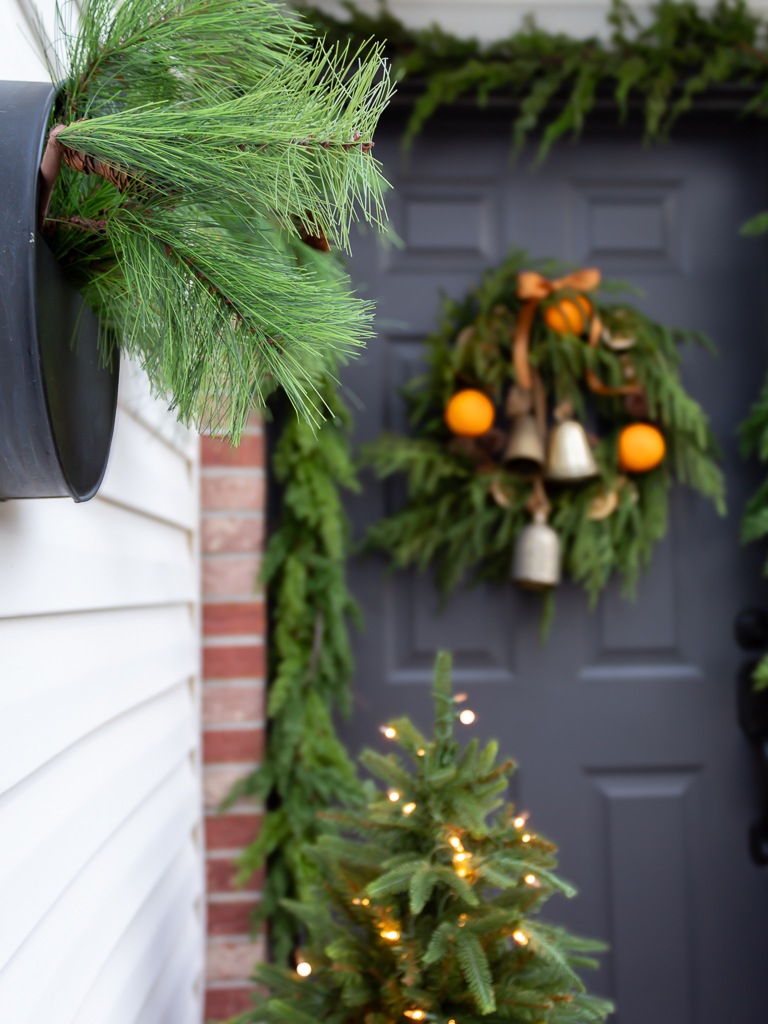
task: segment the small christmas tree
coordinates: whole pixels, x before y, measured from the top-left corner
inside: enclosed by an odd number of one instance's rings
[[[535,919],[536,912],[554,891],[573,896],[573,889],[553,874],[555,847],[527,830],[526,820],[509,805],[497,814],[514,763],[498,764],[496,742],[481,751],[475,739],[464,750],[452,736],[457,706],[451,692],[449,654],[439,654],[434,677],[435,737],[429,741],[405,718],[392,723],[384,731],[407,752],[413,765],[407,768],[398,757],[366,751],[361,763],[388,786],[387,794],[374,793],[366,810],[334,815],[345,835],[323,835],[313,850],[322,880],[300,901],[285,901],[307,929],[306,947],[298,952],[296,973],[267,965],[257,966],[255,979],[270,989],[253,1010],[238,1018],[239,1024],[393,1024],[404,1019],[466,1024],[480,1019],[531,1024],[588,1024],[603,1021],[612,1008],[607,1001],[587,995],[575,969],[595,964],[583,954],[602,947]]]

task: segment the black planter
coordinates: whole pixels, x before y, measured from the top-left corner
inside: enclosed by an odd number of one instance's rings
[[[0,499],[72,496],[75,501],[87,500],[97,492],[106,467],[115,419],[118,381],[118,358],[112,367],[105,367],[98,353],[98,320],[66,277],[37,228],[38,173],[54,91],[49,84],[0,82]]]

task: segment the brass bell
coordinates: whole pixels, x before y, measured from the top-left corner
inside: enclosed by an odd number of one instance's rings
[[[565,419],[553,427],[550,432],[546,474],[548,480],[564,482],[578,482],[598,476],[599,470],[583,426],[577,420]]]
[[[545,462],[545,455],[544,444],[534,416],[530,413],[514,416],[503,460],[504,464],[510,472],[523,476],[530,476],[541,472]]]
[[[534,513],[533,522],[523,528],[517,538],[514,549],[512,565],[512,578],[515,583],[526,589],[539,590],[559,585],[561,572],[561,553],[558,533],[547,524],[547,513],[541,509]]]

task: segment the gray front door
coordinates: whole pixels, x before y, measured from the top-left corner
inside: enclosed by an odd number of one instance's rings
[[[399,159],[397,114],[377,136],[376,151],[396,189],[389,208],[406,248],[383,251],[367,237],[356,239],[351,269],[367,295],[378,299],[379,333],[364,357],[346,369],[343,382],[363,405],[357,416],[357,442],[405,426],[398,388],[420,368],[422,338],[433,326],[441,290],[457,297],[513,245],[631,282],[646,293],[641,305],[655,320],[709,332],[720,350],[719,359],[695,350],[685,358],[684,381],[709,414],[725,453],[730,515],[721,520],[706,501],[678,487],[673,496],[668,538],[659,546],[635,604],[626,604],[612,586],[592,614],[581,591],[567,583],[558,591],[556,620],[546,647],[538,641],[538,600],[509,586],[462,591],[441,615],[430,579],[406,572],[387,577],[383,559],[356,560],[350,579],[366,615],[366,633],[356,639],[355,716],[344,732],[352,750],[383,743],[376,728],[387,717],[404,713],[429,726],[429,677],[436,648],[454,651],[457,679],[478,719],[464,734],[495,738],[520,763],[513,799],[531,814],[531,827],[559,844],[562,873],[580,887],[578,899],[551,901],[549,917],[610,942],[613,949],[589,987],[617,999],[620,1024],[766,1024],[768,963],[768,874],[750,862],[746,835],[758,806],[748,749],[735,720],[735,675],[744,656],[733,640],[733,618],[747,604],[768,604],[768,585],[761,580],[762,551],[738,547],[738,518],[756,475],[740,461],[734,431],[768,368],[766,325],[768,278],[762,241],[739,238],[738,225],[766,204],[762,128],[729,117],[692,119],[667,147],[643,148],[638,132],[595,129],[578,145],[561,144],[537,172],[509,161],[509,122],[495,114],[445,116],[420,139],[407,165]],[[399,490],[366,479],[365,495],[349,503],[357,534],[399,500]]]

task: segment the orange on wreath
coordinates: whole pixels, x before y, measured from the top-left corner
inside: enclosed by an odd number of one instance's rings
[[[656,427],[646,423],[635,423],[626,427],[620,432],[618,443],[618,455],[620,468],[625,471],[639,473],[648,471],[659,465],[664,457],[666,449],[664,437]]]
[[[493,424],[495,417],[495,408],[489,397],[477,389],[465,389],[454,394],[448,403],[445,410],[445,421],[451,431],[455,434],[462,437],[478,437],[487,432]]]
[[[592,316],[593,306],[584,295],[577,295],[575,299],[564,298],[555,304],[546,307],[544,311],[544,318],[549,328],[558,333],[570,333],[578,336],[583,334],[586,324]]]

